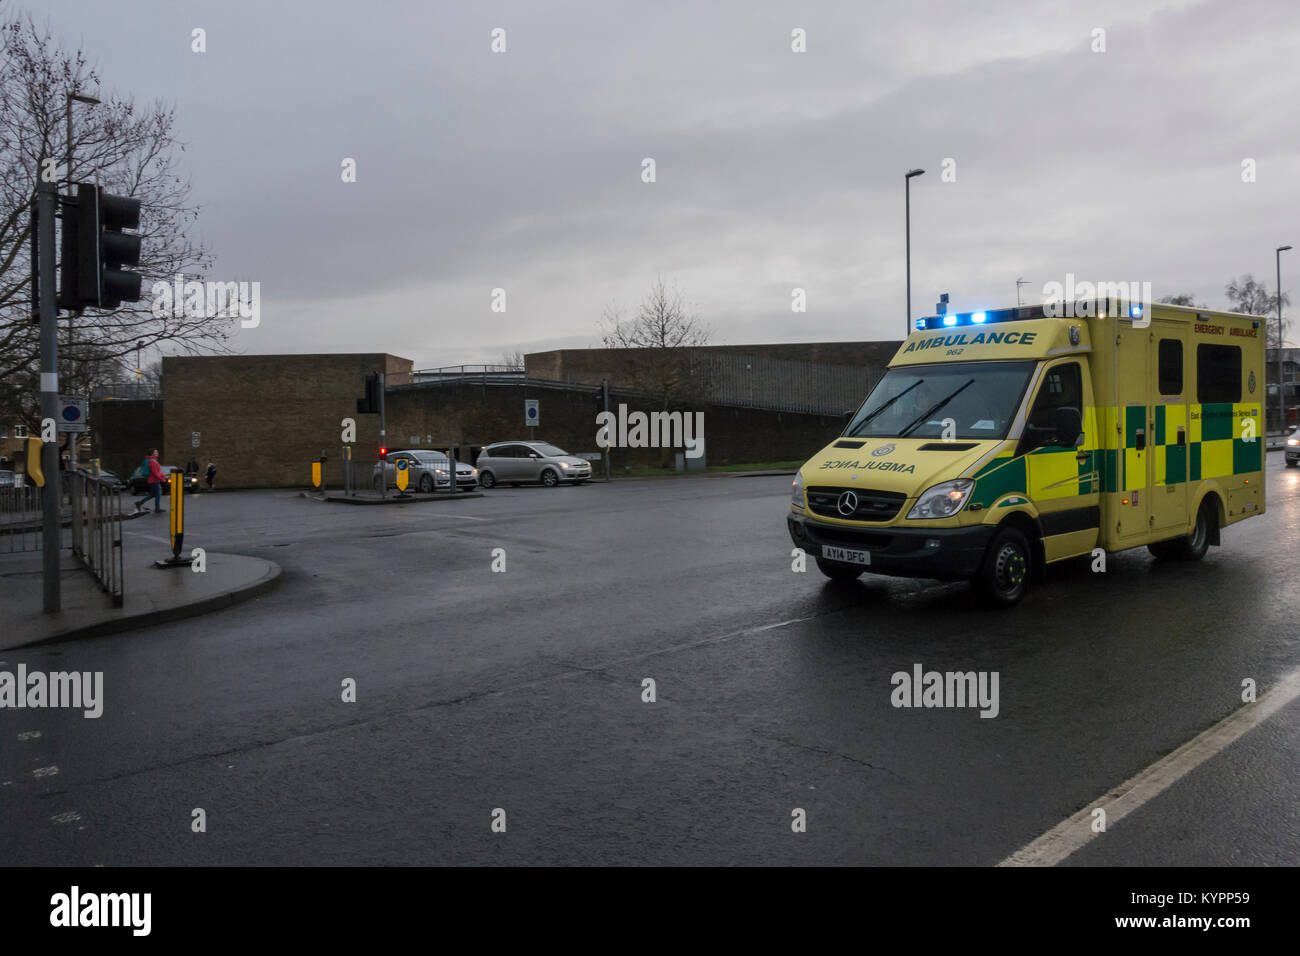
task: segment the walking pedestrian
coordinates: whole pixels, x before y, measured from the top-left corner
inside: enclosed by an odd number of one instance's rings
[[[135,502],[137,512],[145,512],[144,502],[152,498],[154,503],[154,513],[159,514],[163,512],[161,505],[161,493],[163,485],[167,480],[158,461],[158,448],[153,448],[142,466],[146,469],[148,493],[143,497]]]
[[[205,474],[207,489],[210,493],[213,489],[213,484],[217,470],[215,465],[212,460],[209,460],[206,468]]]

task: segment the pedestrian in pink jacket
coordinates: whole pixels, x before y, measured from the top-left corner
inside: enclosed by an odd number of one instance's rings
[[[158,448],[153,448],[143,464],[147,472],[148,493],[134,504],[138,511],[147,511],[143,504],[150,498],[154,499],[154,514],[164,513],[161,507],[161,495],[163,484],[168,480],[158,461]]]

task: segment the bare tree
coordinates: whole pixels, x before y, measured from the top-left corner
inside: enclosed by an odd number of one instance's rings
[[[1290,325],[1289,320],[1283,319],[1280,331],[1276,319],[1278,307],[1278,294],[1269,291],[1265,285],[1257,280],[1250,274],[1246,274],[1237,279],[1231,280],[1225,288],[1230,310],[1247,314],[1274,318],[1265,324],[1267,332],[1266,343],[1269,348],[1281,347],[1285,339],[1285,334]],[[1289,307],[1290,301],[1287,293],[1281,293],[1281,303],[1283,308]]]
[[[1160,303],[1196,308],[1209,308],[1205,305],[1196,303],[1195,298],[1192,294],[1183,293],[1174,295],[1164,296],[1157,300]]]
[[[606,307],[602,322],[601,331],[604,347],[611,349],[634,349],[641,350],[626,363],[627,386],[654,394],[658,407],[668,411],[675,403],[698,398],[703,390],[699,375],[693,376],[688,349],[708,344],[711,333],[693,307],[688,307],[681,291],[675,288],[669,289],[660,276],[655,281],[634,318],[625,318],[621,309],[615,306]]]
[[[144,300],[111,310],[90,309],[75,318],[60,319],[61,356],[68,390],[84,390],[111,372],[115,362],[143,342],[146,348],[167,341],[189,352],[203,346],[219,346],[229,334],[230,321],[189,314],[154,316],[149,291],[154,281],[170,281],[178,272],[197,280],[212,262],[209,252],[186,234],[200,211],[190,200],[190,185],[177,169],[177,154],[185,148],[173,137],[174,109],[159,102],[141,106],[129,98],[99,89],[100,78],[82,51],[66,49],[47,27],[38,28],[29,16],[16,14],[0,22],[0,416],[34,426],[38,418],[38,327],[31,322],[29,210],[43,158],[57,161],[61,180],[98,182],[110,192],[141,199],[141,254]],[[73,108],[72,167],[67,169],[66,96],[93,93],[103,102]]]
[[[503,352],[498,361],[498,364],[514,369],[525,369],[525,354],[518,350]]]

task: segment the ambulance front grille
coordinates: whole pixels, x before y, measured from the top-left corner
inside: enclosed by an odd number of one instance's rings
[[[879,522],[888,521],[895,517],[906,499],[906,495],[901,493],[866,489],[837,487],[812,487],[807,490],[809,509],[819,515],[850,520]],[[857,507],[849,513],[840,510],[841,496],[848,491],[856,498]]]

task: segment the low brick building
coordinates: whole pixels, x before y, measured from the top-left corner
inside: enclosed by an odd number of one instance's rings
[[[387,448],[459,446],[461,461],[473,462],[483,443],[534,438],[549,441],[576,453],[597,453],[598,382],[607,374],[600,362],[635,360],[634,350],[565,350],[527,356],[527,375],[441,376],[435,380],[416,380],[410,360],[383,353],[222,356],[170,356],[163,359],[163,401],[102,401],[93,408],[103,466],[124,475],[133,470],[148,447],[160,445],[164,464],[183,466],[192,456],[202,469],[210,458],[216,464],[218,488],[308,487],[313,459],[326,455],[325,483],[334,489],[342,484],[342,431],[344,418],[355,420],[355,441],[350,450],[365,479],[381,445],[379,415],[356,413],[368,373],[386,373]],[[836,435],[895,349],[892,343],[817,343],[694,350],[685,358],[697,371],[708,366],[729,376],[719,386],[673,402],[678,411],[703,412],[706,456],[710,466],[803,459]],[[662,408],[653,395],[613,376],[610,408],[649,413]],[[616,449],[610,454],[613,468],[671,463],[675,449]],[[540,402],[540,426],[525,423],[525,400]]]
[[[524,380],[516,383],[428,383],[396,388],[387,394],[388,431],[392,447],[443,447],[452,441],[463,446],[459,459],[472,463],[483,444],[511,440],[545,440],[576,454],[600,452],[596,443],[599,388]],[[844,417],[703,404],[687,410],[703,412],[707,464],[718,465],[801,459],[811,455],[843,429]],[[618,448],[611,451],[611,467],[616,471],[627,465],[656,465],[672,460],[673,450]],[[650,412],[656,408],[644,395],[611,389],[610,406],[616,413],[621,403],[630,411]],[[525,400],[538,400],[540,425],[532,427],[525,423]]]
[[[183,466],[192,454],[203,468],[210,458],[218,468],[218,487],[305,487],[309,484],[310,462],[324,451],[332,471],[339,457],[342,419],[351,418],[356,421],[358,446],[369,450],[379,447],[379,415],[357,415],[356,400],[364,395],[365,377],[373,371],[385,371],[390,386],[411,382],[412,361],[383,353],[231,356],[171,356],[163,358],[163,455],[165,463]]]

